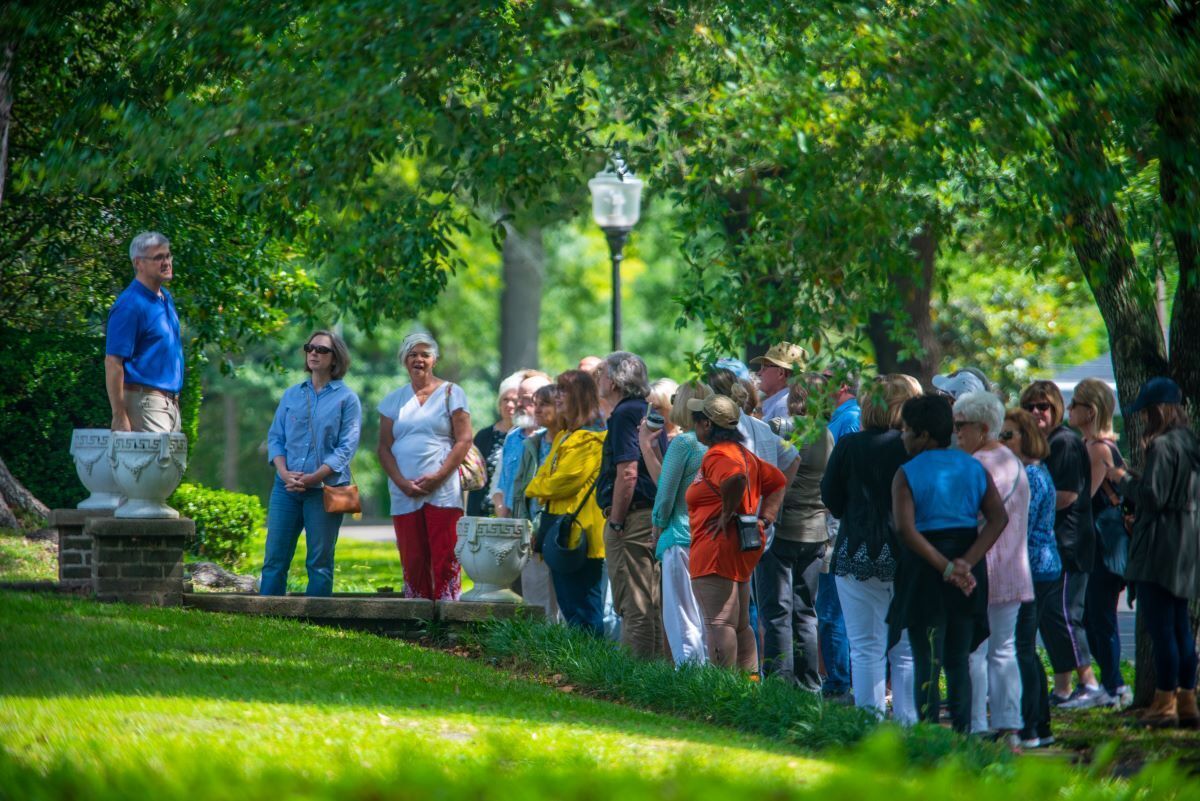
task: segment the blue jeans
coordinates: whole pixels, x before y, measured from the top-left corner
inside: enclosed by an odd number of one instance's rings
[[[1194,690],[1197,682],[1198,656],[1189,616],[1188,599],[1175,596],[1157,583],[1138,581],[1136,591],[1136,600],[1138,612],[1153,643],[1156,683],[1156,689],[1162,691],[1173,691],[1177,689]]]
[[[827,694],[844,694],[851,690],[851,676],[849,642],[833,573],[820,573],[816,602],[816,611],[818,622],[818,639],[826,670],[826,676],[822,689]]]
[[[588,558],[579,570],[569,574],[563,574],[551,569],[550,572],[559,609],[567,624],[581,628],[600,637],[604,636],[603,598],[601,577],[605,559],[600,558]]]
[[[1120,638],[1118,624],[1118,600],[1125,583],[1122,578],[1112,573],[1098,560],[1089,578],[1086,590],[1085,613],[1084,619],[1087,639],[1091,653],[1099,666],[1101,683],[1109,694],[1115,697],[1119,687],[1125,685],[1120,672]]]
[[[324,509],[322,488],[313,488],[301,493],[288,492],[277,476],[270,496],[267,523],[267,536],[260,588],[260,595],[286,595],[287,576],[301,530],[305,531],[307,552],[306,565],[308,581],[305,595],[314,596],[328,596],[332,594],[333,584],[334,552],[343,515],[327,513]]]

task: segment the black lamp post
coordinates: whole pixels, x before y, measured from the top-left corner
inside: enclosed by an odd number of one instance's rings
[[[612,351],[621,350],[621,303],[620,266],[623,259],[623,249],[633,227],[640,217],[640,199],[643,182],[629,170],[619,153],[614,153],[609,164],[587,183],[592,195],[592,208],[594,221],[605,231],[610,251],[612,268]]]

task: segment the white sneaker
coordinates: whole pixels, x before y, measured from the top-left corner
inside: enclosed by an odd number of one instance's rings
[[[1131,705],[1133,700],[1133,693],[1131,688],[1125,685],[1123,685],[1117,689],[1117,696],[1113,699],[1116,710],[1121,710],[1125,709]]]
[[[1093,687],[1085,687],[1076,697],[1061,704],[1059,709],[1076,710],[1112,706],[1115,702],[1100,685]]]
[[[1036,749],[1040,747],[1042,743],[1041,739],[1037,737],[1026,739],[1019,739],[1019,744],[1022,749]]]

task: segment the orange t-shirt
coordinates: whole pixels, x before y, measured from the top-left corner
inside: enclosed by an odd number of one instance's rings
[[[707,525],[721,514],[722,502],[717,490],[723,482],[733,477],[747,475],[747,487],[737,513],[751,514],[756,512],[761,498],[785,486],[786,480],[782,472],[736,443],[722,442],[709,448],[694,481],[687,490],[686,499],[692,536],[689,560],[690,576],[696,578],[714,574],[739,582],[748,580],[763,550],[740,551],[735,519],[730,522],[725,531],[715,537],[706,530]]]

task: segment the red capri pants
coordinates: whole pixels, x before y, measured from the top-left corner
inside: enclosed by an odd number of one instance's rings
[[[447,508],[426,504],[416,511],[392,517],[399,554],[402,562],[405,597],[438,600],[458,600],[461,593],[460,565],[455,555],[456,523],[463,515],[462,508]]]

